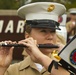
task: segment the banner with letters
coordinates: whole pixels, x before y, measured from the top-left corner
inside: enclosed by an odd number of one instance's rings
[[[0,41],[10,40],[14,41],[18,41],[17,42],[20,40],[24,39],[25,31],[25,25],[24,20],[15,15],[16,16],[12,15],[11,16],[9,15],[0,15]],[[19,60],[23,58],[22,55],[23,48],[15,48],[13,55],[14,58],[12,59],[18,59]]]

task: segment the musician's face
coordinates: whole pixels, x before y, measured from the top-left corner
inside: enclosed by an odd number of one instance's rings
[[[70,14],[70,18],[74,20],[76,20],[76,14]]]
[[[32,30],[30,34],[30,36],[37,40],[37,43],[40,44],[56,44],[56,31],[54,29],[50,29],[38,28],[32,28]],[[49,53],[53,51],[49,49],[44,49],[46,48],[42,49],[44,48],[40,49],[44,54],[48,54]]]

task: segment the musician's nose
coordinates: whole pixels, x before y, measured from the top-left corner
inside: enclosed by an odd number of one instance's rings
[[[53,39],[55,34],[50,32],[48,32],[47,35],[47,40],[52,40]]]

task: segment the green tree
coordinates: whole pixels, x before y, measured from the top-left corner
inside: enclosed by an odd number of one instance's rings
[[[19,2],[15,0],[0,0],[0,9],[17,9],[19,6]]]

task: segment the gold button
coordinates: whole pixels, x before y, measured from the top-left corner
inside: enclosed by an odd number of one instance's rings
[[[47,10],[49,12],[53,11],[55,8],[55,6],[54,5],[50,5]]]

